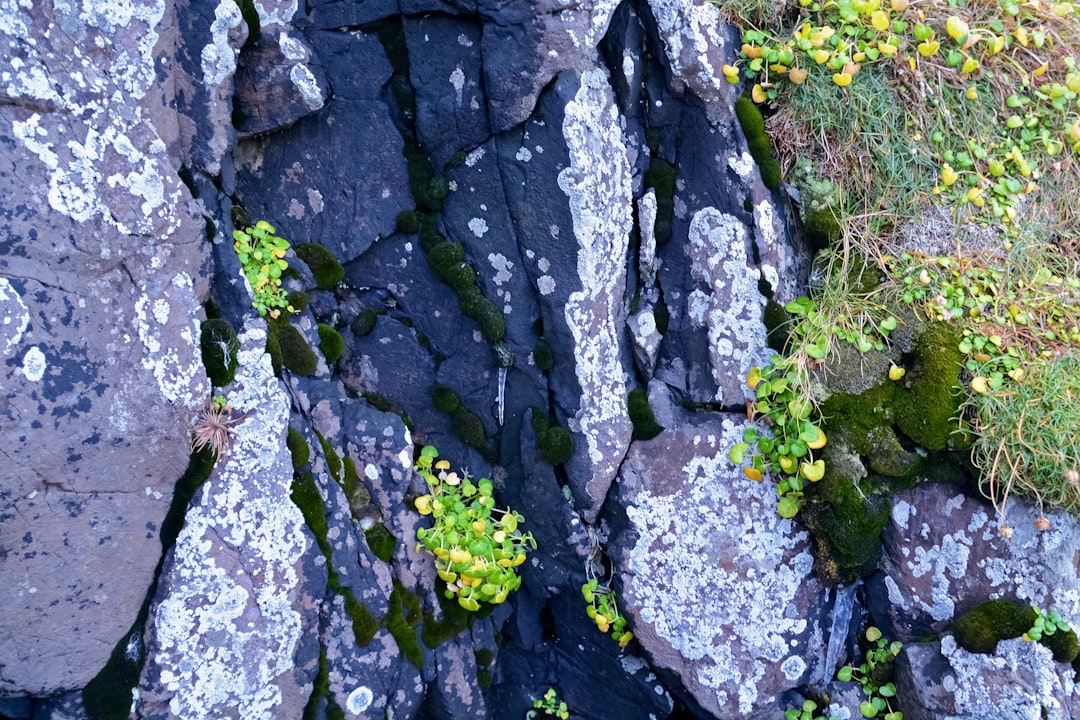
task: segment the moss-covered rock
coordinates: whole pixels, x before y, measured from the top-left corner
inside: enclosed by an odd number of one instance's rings
[[[966,612],[954,621],[952,628],[957,643],[966,650],[973,653],[991,653],[995,651],[998,641],[1020,637],[1032,627],[1037,617],[1036,610],[1027,604],[1007,599],[996,599],[987,601]]]
[[[457,436],[467,445],[476,449],[483,449],[486,438],[482,422],[476,414],[462,406],[452,414],[452,425]]]
[[[209,319],[201,324],[200,344],[203,364],[213,387],[224,387],[233,381],[237,365],[239,342],[234,328],[224,319]]]
[[[294,246],[294,250],[299,258],[308,266],[316,280],[318,289],[331,290],[344,278],[344,268],[329,249],[319,243],[304,243]]]
[[[353,334],[359,337],[366,336],[373,330],[378,318],[378,312],[370,308],[363,308],[357,315],[350,324],[350,329]]]
[[[791,328],[790,317],[782,305],[774,300],[769,300],[766,304],[763,317],[767,335],[767,341],[770,348],[777,352],[783,352],[788,342]]]
[[[297,290],[289,293],[287,297],[287,303],[288,307],[292,308],[291,312],[298,313],[302,312],[309,306],[309,297],[307,293],[302,291]]]
[[[341,588],[341,593],[344,599],[346,611],[352,620],[354,639],[358,647],[366,647],[374,638],[380,627],[380,622],[363,603],[357,600],[349,588]]]
[[[891,504],[888,498],[867,492],[856,478],[846,477],[835,471],[826,459],[826,467],[831,469],[823,479],[807,488],[807,500],[800,514],[815,539],[818,578],[826,585],[848,584],[875,571],[882,554],[881,534],[890,516]]]
[[[550,370],[554,367],[555,361],[555,356],[549,344],[543,338],[539,338],[534,346],[533,353],[533,360],[537,368],[544,371]]]
[[[950,436],[959,426],[956,420],[964,394],[958,380],[964,358],[958,347],[962,336],[960,328],[941,323],[932,323],[916,338],[912,350],[914,362],[905,377],[906,383],[901,389],[895,405],[896,427],[918,445],[930,450],[943,450],[950,446]]]
[[[398,231],[404,234],[415,234],[419,231],[420,225],[420,215],[414,210],[403,210],[398,214],[396,222],[396,227]]]
[[[653,157],[643,179],[646,187],[654,190],[657,206],[656,218],[654,225],[654,237],[658,245],[663,245],[670,241],[672,220],[674,215],[674,194],[676,177],[674,166],[661,158]]]
[[[328,325],[320,323],[318,326],[318,332],[320,339],[320,343],[319,347],[326,361],[327,365],[332,367],[340,358],[344,350],[344,340],[341,334],[334,328]]]
[[[629,393],[628,400],[628,413],[633,425],[633,439],[646,441],[654,438],[665,429],[657,423],[645,390],[638,388]]]
[[[438,273],[441,280],[447,284],[450,288],[459,293],[465,289],[476,285],[476,274],[471,265],[465,262],[461,262],[442,268]]]
[[[481,333],[485,340],[491,343],[499,343],[505,336],[505,320],[502,313],[494,302],[486,298],[481,303],[476,319],[480,327]]]
[[[318,366],[318,360],[308,344],[302,333],[286,319],[282,318],[268,322],[268,339],[267,350],[273,358],[274,352],[271,348],[271,337],[278,354],[279,360],[279,367],[283,367],[298,375],[307,376],[313,375],[316,371]]]
[[[448,414],[453,414],[462,406],[459,398],[453,390],[447,386],[440,384],[435,384],[432,389],[432,399],[434,407],[441,412]]]
[[[1074,630],[1063,631],[1059,630],[1051,635],[1043,635],[1039,642],[1051,650],[1055,661],[1062,663],[1072,663],[1080,654],[1080,643]]]
[[[365,531],[365,535],[369,548],[376,557],[385,562],[390,562],[396,548],[397,540],[383,524],[376,524]]]
[[[403,655],[418,669],[423,669],[423,653],[419,645],[419,639],[414,628],[423,620],[419,600],[416,595],[408,591],[399,581],[395,580],[389,601],[389,610],[384,623]]]
[[[486,299],[479,288],[475,285],[464,289],[458,293],[459,301],[459,306],[463,314],[467,317],[477,319],[486,308]]]
[[[842,234],[842,227],[837,217],[838,209],[828,208],[809,212],[803,218],[807,238],[815,249],[825,249],[841,238]]]
[[[444,240],[426,251],[426,257],[430,266],[437,275],[440,275],[440,271],[444,268],[463,261],[465,256],[464,252],[464,248],[459,242]]]
[[[549,415],[538,408],[533,408],[531,417],[533,428],[537,436],[538,450],[542,459],[550,464],[555,465],[563,464],[571,457],[574,445],[572,435],[565,429],[552,422]]]
[[[770,142],[766,133],[764,119],[760,112],[753,102],[747,96],[742,96],[735,102],[735,112],[745,135],[750,153],[759,167],[763,183],[770,189],[774,189],[779,186],[781,179],[781,168],[772,153]]]
[[[287,433],[287,446],[290,452],[294,471],[300,471],[308,462],[310,458],[310,449],[308,444],[302,434],[294,428],[290,426]]]

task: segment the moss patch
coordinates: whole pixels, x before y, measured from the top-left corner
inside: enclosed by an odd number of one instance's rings
[[[665,428],[657,423],[645,390],[639,388],[630,392],[628,398],[628,413],[633,425],[633,440],[651,440],[661,433]]]
[[[310,458],[310,449],[308,444],[302,434],[291,426],[289,426],[287,436],[287,446],[290,452],[294,471],[299,471],[307,464]]]
[[[375,310],[368,308],[363,308],[350,324],[350,330],[358,337],[366,336],[373,330],[378,318],[378,314]]]
[[[398,214],[396,223],[397,231],[406,234],[416,234],[420,227],[420,215],[414,210],[403,210]]]
[[[332,367],[340,358],[344,350],[344,340],[341,334],[334,328],[326,324],[318,323],[318,332],[320,339],[319,347],[326,361],[327,365]]]
[[[476,414],[462,406],[452,414],[452,422],[455,433],[467,445],[476,449],[483,449],[486,438],[482,422]]]
[[[763,183],[770,189],[774,189],[778,187],[781,181],[781,167],[773,155],[768,137],[766,133],[764,119],[758,109],[748,97],[742,96],[735,102],[735,112],[745,135],[750,153],[759,167]]]
[[[541,338],[536,341],[533,351],[533,359],[537,368],[544,371],[550,370],[554,367],[555,361],[555,356],[550,346],[545,339]]]
[[[379,629],[380,623],[365,605],[357,600],[349,588],[342,588],[341,593],[344,599],[346,610],[352,620],[354,639],[358,647],[365,647],[373,640]]]
[[[365,531],[365,535],[369,548],[376,557],[385,562],[391,562],[397,544],[397,540],[383,524],[377,524]]]
[[[203,363],[213,387],[225,387],[233,381],[237,365],[239,343],[235,329],[224,319],[209,319],[201,324],[200,345]]]
[[[276,348],[277,358],[276,368],[283,367],[298,375],[307,376],[315,375],[318,365],[318,359],[308,344],[302,333],[285,319],[268,321],[268,331],[267,352],[271,354],[273,360]]]
[[[460,400],[456,393],[449,387],[441,384],[435,384],[432,389],[432,399],[434,407],[441,412],[448,414],[455,413],[461,406]]]
[[[544,461],[554,465],[564,464],[572,455],[574,444],[572,435],[564,428],[553,423],[548,414],[535,407],[532,412],[532,424],[537,436],[539,454]]]
[[[874,571],[882,554],[881,534],[890,516],[891,503],[887,497],[867,493],[855,479],[840,477],[834,472],[830,472],[820,481],[807,488],[807,501],[800,514],[813,535],[816,547],[818,576],[824,585],[847,584]]]
[[[950,434],[959,426],[953,418],[957,417],[963,394],[958,383],[964,355],[957,349],[962,336],[960,329],[941,323],[933,323],[917,337],[913,347],[914,365],[907,374],[908,384],[901,389],[896,405],[896,426],[914,442],[928,450],[942,450],[950,446]]]
[[[344,268],[329,249],[318,243],[302,243],[294,246],[294,250],[299,258],[306,264],[313,274],[318,288],[324,290],[332,290],[344,278]]]
[[[658,157],[652,157],[648,168],[643,179],[646,187],[654,190],[657,206],[657,213],[654,225],[654,235],[657,245],[663,245],[670,241],[672,234],[672,221],[674,214],[675,169],[673,165]]]
[[[399,581],[395,580],[389,601],[389,611],[385,620],[385,626],[395,640],[402,653],[418,670],[423,668],[423,652],[419,645],[419,641],[415,627],[423,620],[419,600],[416,595],[408,591]]]
[[[995,651],[999,640],[1010,639],[1020,637],[1032,627],[1037,617],[1036,611],[1030,606],[1013,600],[998,599],[987,601],[966,612],[954,621],[952,629],[957,643],[966,650],[973,653],[991,653]]]
[[[319,716],[319,711],[324,700],[329,703],[333,703],[330,693],[327,661],[325,648],[320,648],[319,666],[318,671],[313,683],[313,689],[303,712],[302,720],[317,720]],[[326,712],[329,713],[329,707]]]

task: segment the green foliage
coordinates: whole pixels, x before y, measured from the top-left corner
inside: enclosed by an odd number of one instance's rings
[[[870,644],[865,654],[865,661],[857,667],[850,665],[842,666],[837,673],[837,679],[844,682],[853,680],[859,682],[867,699],[859,705],[862,717],[873,718],[880,716],[885,720],[903,720],[903,714],[892,709],[892,700],[896,694],[896,687],[891,681],[895,656],[900,652],[902,645],[899,641],[889,642],[875,626],[869,626],[865,632],[865,639]]]
[[[769,139],[765,131],[764,120],[760,112],[751,100],[745,97],[741,97],[736,100],[735,107],[735,112],[745,135],[750,153],[759,167],[763,183],[770,189],[774,189],[778,187],[781,181],[781,167],[773,155]]]
[[[332,367],[340,358],[344,350],[344,339],[340,333],[333,327],[325,324],[318,323],[318,332],[320,339],[320,343],[319,347],[326,360],[328,366]]]
[[[344,268],[334,255],[323,245],[316,243],[304,243],[296,246],[294,250],[299,258],[308,266],[315,278],[318,288],[324,290],[333,290],[344,277]]]
[[[366,336],[373,330],[378,318],[378,313],[374,310],[370,308],[365,308],[361,310],[350,324],[350,330],[358,337]]]
[[[459,398],[455,392],[447,386],[440,384],[435,384],[432,389],[432,399],[434,407],[441,412],[449,414],[457,412],[462,406]]]
[[[549,688],[541,699],[537,699],[533,701],[533,706],[534,710],[527,715],[528,718],[547,717],[553,717],[565,720],[569,717],[569,712],[567,704],[559,699],[558,695],[554,688]]]
[[[415,506],[420,515],[432,515],[434,527],[417,529],[418,548],[423,547],[434,556],[438,574],[447,584],[445,595],[467,610],[477,611],[481,603],[500,604],[520,585],[522,580],[515,569],[525,561],[527,548],[537,546],[530,533],[522,533],[518,525],[525,521],[520,513],[496,509],[491,479],[481,478],[475,485],[465,472],[464,477],[451,470],[449,462],[438,459],[438,450],[427,445],[422,450],[414,468],[424,479],[430,492],[416,499]]]
[[[962,399],[959,377],[963,357],[958,348],[960,334],[955,328],[935,322],[918,336],[913,347],[913,370],[907,374],[907,383],[900,388],[895,417],[897,427],[918,445],[930,450],[943,450],[949,445],[950,437],[958,427],[957,419]]]
[[[224,387],[233,381],[237,365],[239,342],[234,328],[224,319],[209,319],[201,324],[200,346],[203,364],[213,387]]]
[[[1075,632],[1067,621],[1054,608],[1048,611],[1033,605],[1036,616],[1032,626],[1023,634],[1024,640],[1040,642],[1052,650],[1055,662],[1072,663],[1080,653],[1080,645]]]
[[[645,390],[639,388],[630,392],[628,398],[628,414],[633,424],[633,438],[637,440],[651,440],[661,433],[665,428],[657,423]]]
[[[534,346],[533,353],[533,359],[537,368],[544,371],[550,370],[554,367],[555,361],[555,356],[550,346],[544,338],[539,338]]]
[[[807,492],[807,499],[801,514],[816,543],[816,571],[819,579],[824,585],[848,584],[875,571],[882,553],[881,534],[890,517],[891,505],[887,497],[874,493],[871,483],[842,476],[834,470]],[[864,484],[872,487],[864,490]]]
[[[615,593],[608,585],[600,586],[598,579],[594,577],[584,584],[581,589],[586,605],[586,614],[594,621],[601,632],[606,634],[610,631],[612,638],[618,641],[620,648],[625,648],[633,639],[633,633],[626,630],[627,620],[619,611]]]
[[[818,705],[814,700],[806,699],[799,708],[785,711],[785,720],[816,720],[820,718],[825,718],[826,716],[818,715],[814,712],[818,709]],[[826,720],[839,720],[835,716],[829,715]]]
[[[290,452],[294,471],[300,471],[308,462],[310,458],[310,449],[303,435],[297,430],[290,426],[287,433],[287,446]]]
[[[283,318],[279,318],[268,323],[268,330],[267,351],[271,356],[276,368],[283,367],[298,375],[307,376],[315,375],[318,365],[318,361],[303,335],[298,329]]]
[[[396,545],[397,540],[383,524],[376,524],[364,532],[369,548],[376,557],[385,562],[391,562]]]
[[[253,292],[253,304],[261,316],[279,317],[281,309],[293,310],[288,307],[286,294],[281,285],[281,276],[288,266],[284,258],[289,246],[287,241],[275,235],[275,228],[264,220],[260,220],[253,227],[233,230],[234,247]]]

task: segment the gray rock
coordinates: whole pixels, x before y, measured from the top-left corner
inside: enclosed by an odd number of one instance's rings
[[[6,50],[0,114],[5,149],[0,174],[4,211],[0,219],[0,298],[3,306],[0,443],[4,463],[0,512],[0,694],[45,696],[82,687],[100,670],[139,612],[161,551],[157,531],[188,457],[187,425],[210,391],[199,360],[197,314],[207,286],[199,277],[206,257],[201,220],[176,172],[181,120],[172,101],[177,35],[172,6],[161,1],[113,10],[94,3],[69,11],[42,3],[4,9],[0,38]]]
[[[238,59],[235,79],[234,116],[240,120],[235,124],[240,138],[257,134],[287,128],[301,118],[323,108],[329,94],[326,78],[319,61],[301,34],[283,29],[278,32],[262,32],[259,40],[243,49]]]
[[[904,642],[944,630],[955,617],[988,599],[1009,598],[1046,608],[1055,608],[1066,618],[1080,617],[1080,578],[1072,557],[1080,528],[1076,520],[1061,511],[1049,514],[1051,529],[1040,533],[1032,524],[1039,513],[1037,508],[1015,500],[1009,503],[1008,516],[1015,533],[1009,541],[998,534],[999,523],[990,504],[962,495],[946,485],[922,485],[896,496],[891,519],[883,533],[885,553],[884,573],[867,584],[879,600],[872,607],[887,608],[887,615],[874,618],[887,634]]]
[[[1080,716],[1080,693],[1074,682],[1074,671],[1070,666],[1053,662],[1051,651],[1042,645],[1017,639],[1001,641],[993,654],[972,654],[959,647],[951,636],[946,635],[939,643],[922,643],[905,647],[898,659],[897,672],[898,697],[906,699],[905,717],[914,720],[981,720],[991,718],[998,720],[1066,720]]]
[[[724,415],[698,419],[681,412],[677,423],[651,442],[633,442],[620,472],[615,495],[618,506],[625,508],[625,527],[618,515],[610,521],[616,530],[608,546],[622,589],[620,604],[630,616],[634,634],[655,667],[672,674],[708,717],[748,718],[775,706],[780,693],[807,683],[825,656],[829,596],[813,576],[808,534],[776,513],[776,494],[771,484],[751,482],[727,457],[729,447],[740,440],[746,418]]]
[[[308,699],[318,663],[318,647],[314,632],[326,578],[325,566],[315,562],[319,552],[301,514],[289,496],[292,468],[285,440],[290,404],[271,371],[269,356],[264,353],[265,331],[256,323],[243,328],[237,375],[228,397],[236,413],[248,413],[234,429],[232,448],[219,462],[188,510],[185,525],[165,562],[146,628],[147,661],[139,685],[135,713],[144,718],[260,718],[299,717]]]

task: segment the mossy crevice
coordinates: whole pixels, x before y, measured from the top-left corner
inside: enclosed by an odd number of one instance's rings
[[[318,368],[318,359],[301,332],[284,317],[267,321],[268,330],[266,350],[270,357],[275,374],[279,375],[282,368],[301,376],[313,376]]]
[[[628,413],[633,425],[632,439],[645,441],[655,439],[665,428],[657,423],[645,390],[640,387],[631,391],[628,396]]]
[[[569,431],[555,423],[547,413],[538,408],[533,408],[531,418],[533,427],[537,437],[538,449],[541,459],[552,465],[560,465],[569,460],[572,455],[574,446],[573,438]]]
[[[666,245],[672,237],[672,223],[674,216],[674,196],[676,176],[674,165],[661,158],[653,156],[643,179],[645,187],[653,189],[656,201],[656,216],[653,229],[655,241],[658,246]]]
[[[761,113],[751,99],[742,95],[735,103],[735,113],[746,138],[749,150],[759,168],[763,184],[770,189],[776,189],[781,184],[781,167],[773,155],[769,139],[766,132],[764,119]]]
[[[912,347],[913,366],[908,372],[895,404],[896,427],[915,443],[929,450],[943,450],[953,445],[952,433],[960,428],[956,419],[964,396],[959,379],[964,359],[959,347],[962,336],[962,329],[943,323],[931,323],[916,339]]]
[[[224,319],[217,318],[207,320],[201,324],[200,345],[203,364],[213,387],[225,387],[233,381],[237,367],[240,345],[235,329]]]
[[[323,355],[328,366],[333,367],[340,358],[344,351],[344,338],[336,329],[329,325],[319,323],[317,327],[320,340],[319,348]]]
[[[310,269],[316,281],[317,287],[322,290],[332,291],[344,277],[344,268],[330,250],[318,243],[303,243],[297,245],[293,248],[297,255]]]

